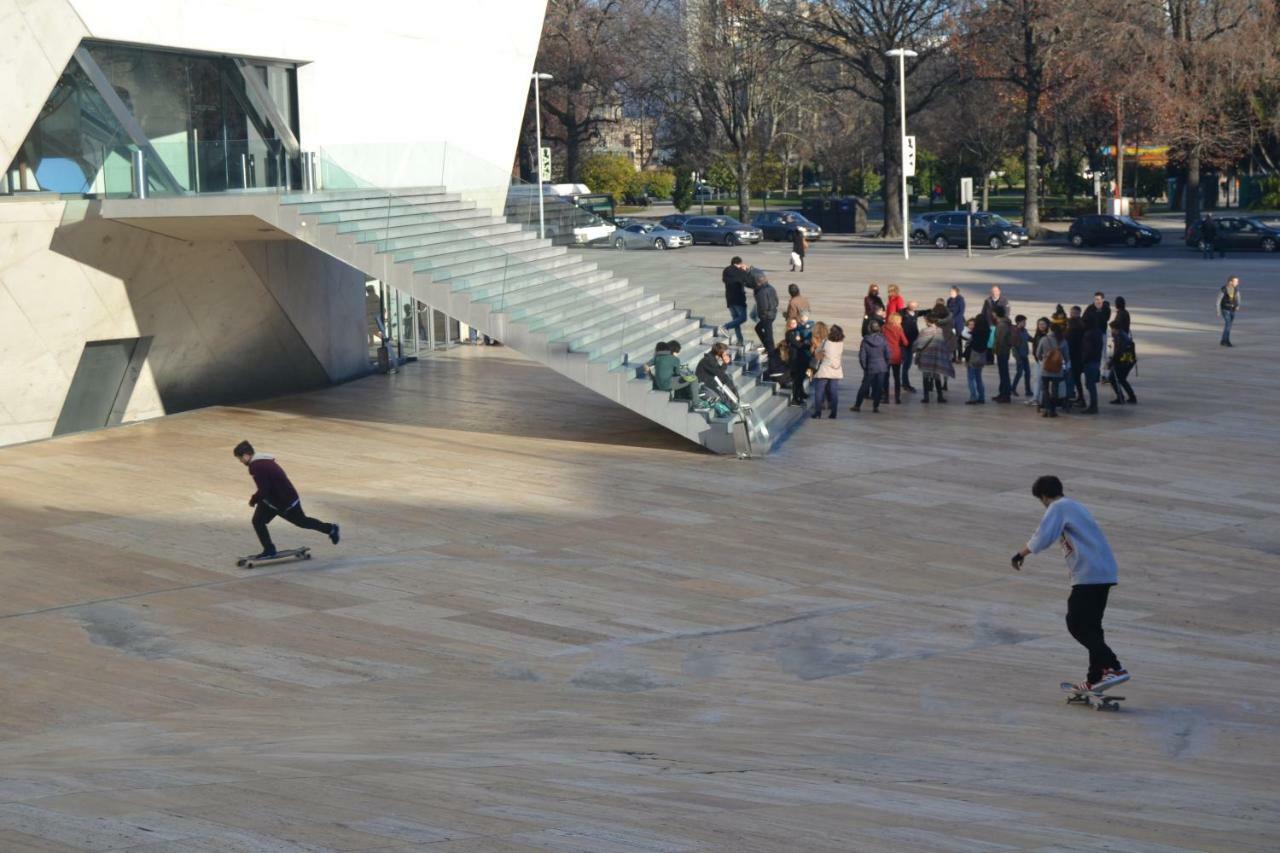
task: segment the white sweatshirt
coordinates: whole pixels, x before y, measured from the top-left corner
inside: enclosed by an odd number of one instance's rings
[[[1048,506],[1038,528],[1025,547],[1032,553],[1042,553],[1056,541],[1061,541],[1069,571],[1072,585],[1091,584],[1114,584],[1118,582],[1118,567],[1106,537],[1090,512],[1082,504],[1072,499],[1064,497],[1055,500]]]

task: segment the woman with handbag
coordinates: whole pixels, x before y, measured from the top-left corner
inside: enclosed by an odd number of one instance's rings
[[[1110,379],[1113,390],[1116,396],[1111,404],[1124,404],[1126,400],[1130,404],[1137,404],[1135,394],[1127,378],[1136,365],[1136,349],[1131,334],[1123,328],[1120,320],[1115,320],[1110,325],[1113,353],[1110,363]]]

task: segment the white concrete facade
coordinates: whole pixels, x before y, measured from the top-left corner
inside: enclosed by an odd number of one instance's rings
[[[0,0],[0,25],[8,44],[0,56],[0,166],[12,161],[79,43],[85,39],[297,63],[298,134],[301,145],[368,185],[388,188],[437,185],[483,197],[508,182],[546,0],[473,0],[465,4],[387,0],[279,0],[268,4],[223,0]],[[73,199],[0,197],[0,445],[50,436],[86,341],[154,335],[145,369],[129,401],[126,422],[202,405],[279,393],[347,379],[368,369],[362,274],[298,242],[207,238],[185,241],[110,222],[83,220],[86,204]]]

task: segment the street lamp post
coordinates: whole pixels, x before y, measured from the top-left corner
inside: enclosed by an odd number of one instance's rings
[[[886,51],[885,55],[899,58],[900,128],[900,142],[902,163],[901,168],[902,175],[901,184],[902,232],[904,259],[909,259],[909,211],[907,202],[906,145],[905,74],[905,58],[918,56],[918,52],[908,49],[899,48]]]
[[[533,72],[531,76],[533,81],[535,97],[535,116],[537,155],[538,189],[539,231],[539,239],[545,239],[544,201],[543,175],[542,170],[542,146],[540,112],[540,92],[539,85],[540,81],[553,79],[553,75],[540,72]]]

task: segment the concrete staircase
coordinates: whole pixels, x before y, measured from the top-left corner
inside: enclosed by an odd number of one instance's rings
[[[295,220],[293,230],[317,248],[492,336],[519,352],[717,453],[768,452],[797,425],[805,410],[787,407],[787,396],[772,383],[761,380],[759,360],[751,354],[740,354],[730,373],[754,415],[750,438],[738,417],[715,417],[652,389],[649,379],[639,377],[636,369],[651,357],[656,342],[675,339],[682,343],[681,358],[692,367],[713,342],[712,327],[659,296],[599,268],[595,262],[537,237],[537,233],[442,188],[430,187],[396,191],[342,190],[280,196],[279,221]]]

